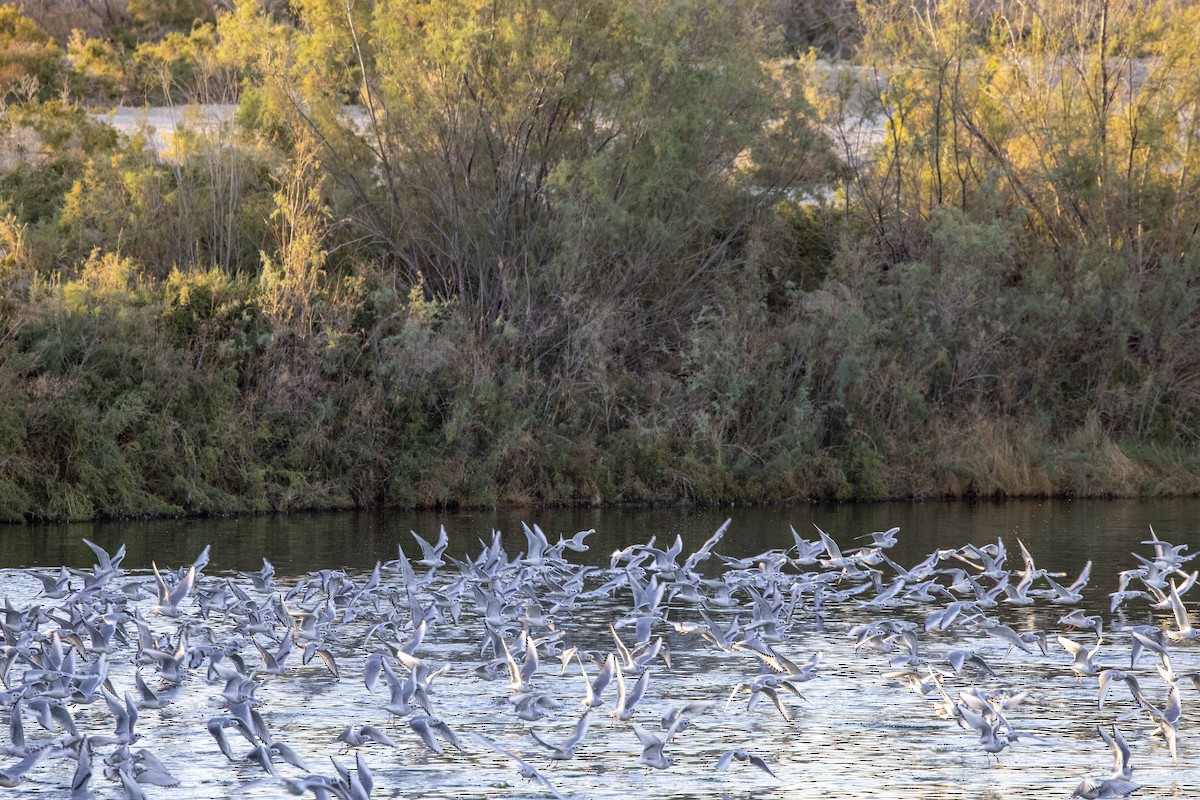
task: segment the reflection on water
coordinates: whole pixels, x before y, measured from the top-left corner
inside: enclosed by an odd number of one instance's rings
[[[699,545],[728,517],[735,521],[722,543],[722,551],[737,557],[791,544],[790,526],[811,539],[816,525],[843,542],[860,532],[899,527],[904,531],[896,551],[902,563],[918,560],[935,548],[1021,537],[1051,569],[1069,570],[1090,557],[1099,566],[1097,577],[1107,581],[1116,572],[1102,569],[1102,564],[1127,564],[1129,548],[1146,534],[1149,524],[1167,540],[1200,546],[1200,501],[1191,499],[1166,500],[947,502],[701,509],[670,508],[649,510],[577,509],[401,513],[349,513],[92,523],[48,526],[0,526],[0,567],[90,565],[93,554],[80,542],[84,537],[110,548],[125,542],[128,548],[127,567],[149,569],[151,560],[175,564],[189,561],[205,544],[213,544],[212,570],[256,570],[265,556],[285,575],[323,568],[370,569],[375,561],[395,558],[396,543],[410,543],[409,530],[430,536],[444,523],[451,539],[450,554],[475,553],[494,528],[519,541],[521,521],[538,522],[550,535],[596,528],[591,553],[576,557],[587,563],[605,562],[610,551],[655,536],[662,540],[681,534],[687,547]]]
[[[863,797],[1066,798],[1084,775],[1107,776],[1112,762],[1094,726],[1115,721],[1134,709],[1127,690],[1117,686],[1103,709],[1096,708],[1096,678],[1074,679],[1067,654],[1053,643],[1048,656],[1012,651],[997,637],[961,628],[920,634],[921,657],[949,671],[943,657],[949,649],[973,649],[998,671],[996,678],[968,671],[945,679],[950,695],[968,687],[1028,689],[1031,697],[1010,715],[1022,738],[994,758],[979,750],[977,735],[935,715],[937,695],[921,696],[882,676],[893,653],[855,652],[849,628],[861,622],[886,618],[918,622],[946,602],[874,611],[859,604],[871,593],[831,602],[819,618],[807,598],[777,649],[797,663],[823,651],[816,678],[800,685],[804,700],[785,694],[789,722],[766,700],[751,711],[743,694],[724,706],[734,685],[761,671],[762,663],[744,653],[720,651],[664,622],[655,626],[672,653],[671,669],[656,661],[635,721],[657,732],[662,713],[690,699],[720,700],[666,746],[673,767],[649,771],[635,763],[641,748],[629,724],[609,721],[613,691],[574,758],[544,772],[568,797],[773,798]],[[849,550],[854,536],[899,525],[900,541],[888,554],[910,568],[935,549],[1006,540],[1010,569],[1020,568],[1016,538],[1028,545],[1039,567],[1076,574],[1087,559],[1095,565],[1081,608],[1106,617],[1106,641],[1096,660],[1129,668],[1129,635],[1111,631],[1120,623],[1167,623],[1167,615],[1135,602],[1112,618],[1107,603],[1119,571],[1134,567],[1150,523],[1163,539],[1197,548],[1197,501],[922,504],[683,511],[539,511],[522,514],[387,515],[349,514],[0,529],[0,591],[19,607],[32,604],[41,584],[15,568],[94,564],[82,536],[109,547],[127,543],[125,568],[151,586],[150,565],[186,565],[210,542],[212,559],[201,588],[231,579],[266,603],[234,570],[258,570],[265,555],[275,566],[283,592],[315,569],[339,568],[361,586],[376,562],[396,559],[398,542],[417,559],[410,529],[432,540],[443,523],[450,537],[449,556],[477,555],[498,528],[510,558],[526,547],[519,520],[538,521],[552,539],[595,527],[588,553],[566,553],[574,563],[604,567],[585,583],[589,591],[614,575],[607,569],[612,551],[655,536],[662,547],[681,534],[686,557],[729,516],[734,521],[716,552],[739,559],[794,544],[789,525],[811,540],[820,526]],[[520,777],[508,758],[475,746],[432,754],[404,723],[386,713],[386,687],[371,696],[363,685],[366,628],[395,610],[386,592],[355,621],[334,623],[331,646],[343,674],[336,680],[315,662],[302,667],[294,657],[283,675],[265,676],[256,696],[269,729],[299,752],[314,772],[334,774],[328,757],[352,765],[353,756],[333,741],[346,725],[368,723],[384,726],[400,747],[362,746],[377,783],[373,797],[542,797],[546,791]],[[435,625],[416,654],[450,671],[433,682],[432,708],[458,732],[476,731],[526,756],[541,770],[548,760],[527,734],[531,726],[552,742],[566,738],[582,711],[583,682],[576,663],[560,676],[558,661],[544,656],[535,683],[563,706],[535,724],[517,720],[508,701],[507,678],[479,681],[471,670],[481,661],[482,624],[470,600],[460,622]],[[179,787],[144,787],[151,798],[286,797],[286,790],[253,763],[229,763],[205,728],[207,720],[220,713],[219,686],[206,684],[201,668],[191,673],[177,702],[141,714],[138,746],[152,750],[180,780]],[[1200,794],[1200,742],[1189,722],[1199,697],[1185,681],[1178,769],[1144,714],[1118,723],[1131,745],[1142,798]],[[628,591],[589,599],[552,620],[571,645],[605,654],[614,648],[608,626],[631,611]],[[1046,630],[1052,641],[1069,606],[1037,605],[988,609],[1016,631]],[[73,762],[53,757],[6,797],[65,796]],[[722,751],[740,747],[762,756],[779,777],[778,781],[741,762],[723,774],[712,769]],[[112,731],[103,701],[73,708],[80,729]],[[110,676],[120,695],[133,684],[132,652],[113,653]],[[750,595],[737,591],[738,606],[708,612],[719,625],[750,621]],[[1175,672],[1200,670],[1197,642],[1171,644]],[[1136,671],[1153,703],[1164,704],[1166,688],[1146,658]],[[175,631],[178,621],[152,616],[153,599],[137,601],[157,633]],[[103,778],[99,758],[93,788],[103,797],[122,797],[120,785]],[[679,600],[668,613],[669,622],[698,622],[696,608]],[[217,640],[230,635],[230,620],[209,616]],[[439,570],[439,591],[460,578],[450,564]],[[25,715],[30,739],[51,737]],[[713,560],[703,566],[710,577],[731,570]],[[397,574],[384,572],[385,589],[399,586]],[[755,585],[753,565],[741,579]],[[281,775],[303,774],[280,764]]]

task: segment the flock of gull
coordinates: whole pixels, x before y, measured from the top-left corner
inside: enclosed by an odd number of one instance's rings
[[[1092,562],[1075,577],[1040,569],[1023,542],[1013,556],[1003,542],[937,550],[907,567],[890,557],[900,529],[868,534],[844,549],[819,528],[809,539],[792,530],[793,545],[738,559],[718,552],[729,521],[690,554],[679,537],[663,546],[654,539],[613,552],[605,565],[575,563],[593,530],[551,540],[537,525],[523,527],[524,541],[510,552],[497,531],[471,556],[452,556],[444,527],[433,543],[413,533],[413,547],[362,576],[328,568],[285,581],[266,560],[259,572],[208,575],[208,547],[191,564],[139,573],[123,570],[124,546],[112,553],[85,539],[96,560],[88,569],[25,570],[42,588],[16,604],[4,598],[0,704],[8,720],[8,738],[0,741],[0,786],[41,785],[71,798],[172,796],[175,766],[148,746],[138,723],[151,713],[164,717],[188,695],[203,695],[206,749],[237,766],[239,786],[300,796],[368,800],[402,753],[510,770],[515,782],[488,786],[557,798],[575,795],[569,772],[549,767],[580,762],[602,737],[642,770],[737,771],[737,786],[783,787],[799,778],[776,760],[775,741],[749,732],[745,715],[777,717],[784,737],[808,720],[805,696],[830,668],[821,651],[799,651],[798,631],[845,634],[855,656],[876,663],[880,685],[911,690],[980,762],[972,770],[990,770],[1009,746],[1035,746],[1049,734],[1020,721],[1027,706],[1054,702],[1005,679],[1011,658],[1033,658],[1095,690],[1095,709],[1120,709],[1107,724],[1092,726],[1097,746],[1112,752],[1112,771],[1088,770],[1060,796],[1125,797],[1139,791],[1135,748],[1162,748],[1179,768],[1187,755],[1181,741],[1184,689],[1200,687],[1200,673],[1174,669],[1172,657],[1199,638],[1183,599],[1198,581],[1188,565],[1198,554],[1150,535],[1100,615],[1082,607]],[[284,732],[273,720],[277,706],[296,700],[272,689],[301,676],[309,684],[354,682],[362,699],[344,710],[337,735]],[[739,676],[716,691],[675,681],[687,653],[718,657]],[[1005,624],[1005,608],[1063,606],[1055,631]],[[686,740],[706,724],[720,730],[724,747],[700,758]],[[462,717],[441,699],[454,692],[471,697],[487,716]],[[438,641],[465,643],[446,661]],[[806,765],[804,780],[820,782],[819,765]],[[1126,621],[1130,607],[1144,612],[1140,625]]]

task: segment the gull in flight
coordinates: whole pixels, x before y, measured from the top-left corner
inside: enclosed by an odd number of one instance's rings
[[[502,747],[478,733],[468,734],[486,748],[510,758],[517,764],[519,773],[528,780],[534,780],[542,784],[552,796],[559,800],[565,800],[564,796],[534,766],[511,751]]]
[[[555,745],[544,740],[534,729],[530,729],[530,735],[541,745],[551,751],[549,757],[553,760],[568,760],[574,757],[575,749],[587,733],[590,723],[590,709],[583,713],[572,734],[560,745]]]
[[[716,771],[727,771],[734,759],[747,762],[751,765],[778,779],[778,777],[761,757],[744,750],[738,749],[732,749],[727,751],[721,756],[716,765]]]
[[[1111,748],[1114,758],[1114,771],[1110,777],[1099,780],[1084,778],[1075,789],[1071,796],[1092,800],[1099,798],[1115,798],[1126,797],[1140,789],[1140,785],[1131,780],[1132,768],[1130,750],[1123,736],[1113,725],[1109,731],[1102,726],[1097,729],[1101,737]]]
[[[1098,639],[1094,647],[1089,650],[1082,644],[1059,634],[1056,641],[1073,657],[1072,670],[1078,678],[1094,676],[1098,674],[1101,669],[1093,660],[1100,648],[1102,640]]]

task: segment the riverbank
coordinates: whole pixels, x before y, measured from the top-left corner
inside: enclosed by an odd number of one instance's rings
[[[847,349],[845,325],[859,315],[847,307],[741,323],[759,336],[728,337],[737,313],[689,328],[692,354],[638,374],[590,362],[593,380],[566,385],[536,374],[525,358],[473,332],[453,307],[390,297],[384,285],[368,284],[328,299],[309,335],[275,324],[262,310],[262,286],[216,272],[175,274],[160,284],[146,284],[127,262],[109,257],[90,263],[77,280],[41,288],[11,313],[0,348],[0,437],[7,443],[0,464],[0,520],[21,522],[323,509],[879,500],[884,498],[1174,496],[1200,491],[1200,459],[1191,447],[1124,441],[1106,432],[1099,414],[1085,409],[1069,427],[1042,410],[988,417],[975,409],[926,405],[923,414],[867,413],[865,391],[831,383],[851,359],[876,359],[849,379],[878,376],[900,353]],[[859,407],[854,427],[834,412]],[[906,396],[903,382],[886,397],[891,403]]]
[[[0,9],[0,47],[26,58],[7,75],[0,127],[0,517],[14,522],[309,509],[880,500],[884,498],[1180,495],[1200,493],[1200,229],[1191,223],[1200,193],[1200,93],[1172,88],[1200,85],[1191,13],[1170,3],[1103,21],[1056,7],[1032,29],[1015,9],[940,2],[922,16],[903,3],[863,5],[855,68],[835,68],[789,50],[739,3],[537,2],[537,12],[416,5],[401,25],[367,12],[333,28],[315,5],[285,13],[247,2],[205,24],[133,41],[74,41],[64,53],[13,10]],[[114,112],[118,131],[70,98],[134,98],[238,99],[238,104]]]

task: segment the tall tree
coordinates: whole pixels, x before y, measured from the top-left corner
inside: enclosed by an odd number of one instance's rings
[[[533,327],[557,326],[542,304],[570,306],[570,298],[598,294],[637,304],[657,319],[669,319],[695,298],[707,278],[732,264],[731,251],[755,215],[814,174],[823,142],[802,111],[802,92],[781,92],[764,68],[768,39],[751,7],[724,0],[334,0],[297,0],[294,16],[269,15],[246,3],[222,24],[229,42],[241,42],[260,79],[245,101],[287,137],[314,136],[344,214],[362,226],[403,278],[442,298],[455,298],[480,322],[527,315],[539,307]]]

